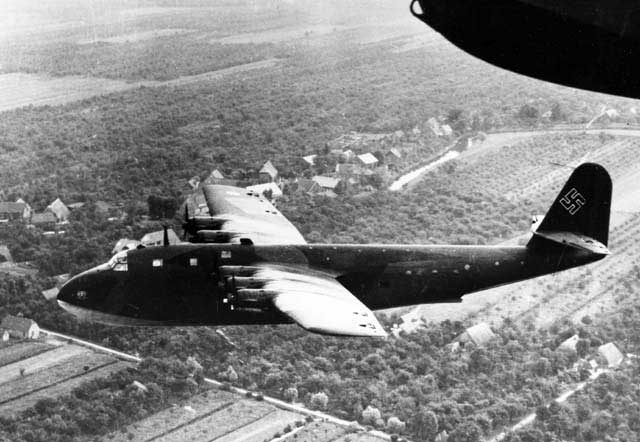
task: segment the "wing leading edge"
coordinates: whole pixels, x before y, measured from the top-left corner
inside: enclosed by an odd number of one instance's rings
[[[248,190],[236,187],[219,185],[203,185],[203,192],[210,215],[215,220],[221,222],[221,231],[227,232],[231,234],[232,239],[239,241],[241,237],[249,238],[256,244],[306,244],[305,240],[296,228],[264,197]]]
[[[305,329],[313,332],[333,335],[383,337],[387,335],[373,313],[367,307],[330,275],[314,272],[295,269],[269,267],[265,266],[255,272],[254,278],[264,281],[263,290],[273,294],[272,301],[274,307]]]

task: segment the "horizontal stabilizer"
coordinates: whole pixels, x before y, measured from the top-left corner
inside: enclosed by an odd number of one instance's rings
[[[569,232],[541,232],[535,231],[535,235],[557,243],[564,244],[586,250],[596,254],[605,255],[611,254],[610,253],[609,249],[603,244],[589,237],[576,234]]]

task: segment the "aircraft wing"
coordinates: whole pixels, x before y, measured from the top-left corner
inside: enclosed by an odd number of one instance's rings
[[[306,244],[305,240],[296,228],[263,196],[242,188],[222,185],[204,185],[203,192],[210,216],[221,224],[220,231],[229,232],[232,239],[248,238],[252,240],[254,244]]]
[[[265,281],[262,289],[273,294],[272,300],[274,307],[305,329],[313,332],[334,335],[380,337],[385,337],[386,333],[372,312],[367,307],[330,275],[319,272],[309,271],[302,269],[263,267],[254,274],[255,278]]]

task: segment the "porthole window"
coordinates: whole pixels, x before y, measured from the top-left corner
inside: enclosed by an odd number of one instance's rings
[[[198,265],[198,261],[197,258],[190,258],[189,261],[190,266],[193,267],[194,267]]]

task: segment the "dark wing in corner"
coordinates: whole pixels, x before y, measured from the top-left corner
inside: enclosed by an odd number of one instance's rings
[[[640,63],[636,63],[640,56],[640,9],[637,2],[628,0],[412,0],[412,11],[416,17],[430,26],[458,47],[473,55],[490,63],[531,77],[579,88],[640,99]]]
[[[248,238],[255,244],[306,244],[305,240],[296,228],[263,196],[251,191],[237,187],[218,185],[206,185],[202,188],[210,216],[219,223],[219,230],[230,234],[230,238],[238,242],[242,238]]]

